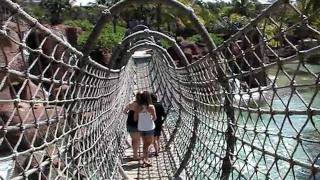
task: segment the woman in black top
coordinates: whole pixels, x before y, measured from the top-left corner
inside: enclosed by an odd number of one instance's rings
[[[138,119],[136,111],[137,113],[138,111],[136,107],[137,107],[137,102],[141,94],[139,92],[136,94],[135,101],[130,102],[125,108],[124,111],[124,113],[128,113],[127,124],[127,131],[128,131],[130,135],[132,140],[133,156],[134,159],[137,160],[139,159],[138,150],[138,149],[140,145],[140,134],[137,127],[138,125]]]
[[[155,123],[154,140],[155,154],[157,157],[160,149],[160,137],[165,117],[166,119],[166,114],[164,109],[161,103],[159,102],[157,102],[157,98],[156,94],[153,93],[151,96],[153,104],[155,108],[156,112],[156,118],[157,116]]]

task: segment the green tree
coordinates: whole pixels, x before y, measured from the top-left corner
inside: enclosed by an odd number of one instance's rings
[[[119,43],[121,42],[126,30],[124,27],[118,26],[117,27],[117,32],[115,33],[113,32],[113,28],[112,24],[108,23],[102,31],[97,41],[96,48],[100,48],[98,47],[105,48],[110,50],[114,47]],[[74,20],[70,21],[66,21],[65,24],[69,26],[74,27],[81,28],[82,32],[79,37],[78,42],[79,46],[82,47],[86,42],[88,38],[94,27],[94,25],[87,20]]]
[[[261,8],[260,4],[258,0],[232,0],[231,3],[233,7],[232,11],[235,13],[239,14],[243,16],[252,17],[256,16],[256,14],[260,12]]]
[[[56,25],[62,23],[64,19],[63,15],[67,13],[71,8],[71,5],[70,0],[44,0],[41,2],[41,6],[42,6],[46,9],[49,14],[49,18],[50,22],[52,25]]]

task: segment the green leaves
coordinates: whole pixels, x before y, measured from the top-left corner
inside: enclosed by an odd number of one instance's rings
[[[109,49],[111,50],[115,45],[121,42],[124,35],[126,31],[126,28],[120,26],[116,26],[116,28],[117,32],[115,33],[113,32],[113,28],[112,24],[107,24],[101,33],[98,39],[96,46],[104,48]],[[69,21],[65,22],[65,24],[73,27],[78,27],[82,29],[83,31],[80,35],[78,41],[78,45],[83,46],[86,42],[90,34],[93,29],[94,25],[89,22],[90,21],[84,20],[75,20],[73,21]]]
[[[112,24],[107,24],[103,31],[102,32],[98,40],[98,46],[104,47],[108,49],[112,49],[115,45],[121,42],[126,30],[126,29],[120,26],[118,26],[116,27],[117,31],[118,32],[114,33],[113,30]]]
[[[31,4],[32,5],[28,5],[25,10],[32,16],[37,19],[39,20],[43,20],[45,17],[45,13],[44,9],[40,6]]]

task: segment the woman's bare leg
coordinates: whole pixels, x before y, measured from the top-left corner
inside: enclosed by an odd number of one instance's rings
[[[161,137],[157,136],[155,138],[156,145],[155,150],[156,148],[156,153],[159,153],[160,149],[160,138]]]
[[[160,147],[159,140],[159,136],[154,136],[154,143],[155,153],[157,154],[159,151]]]
[[[157,150],[157,143],[156,136],[154,136],[154,140],[153,145],[156,152]]]
[[[132,141],[133,155],[134,158],[137,159],[139,158],[138,152],[140,144],[140,133],[138,132],[133,132],[131,133],[130,133]]]
[[[143,148],[143,154],[144,160],[147,164],[148,163],[149,153],[149,148],[150,146],[153,142],[153,135],[148,135],[150,136],[144,136],[143,139],[144,143]]]

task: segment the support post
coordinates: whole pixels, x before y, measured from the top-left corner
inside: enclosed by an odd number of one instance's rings
[[[225,134],[226,140],[226,153],[224,159],[223,157],[222,167],[221,180],[228,180],[233,168],[232,165],[234,149],[236,142],[235,134],[234,129],[235,120],[234,117],[234,111],[232,107],[232,102],[229,95],[228,94],[226,98],[225,96],[225,105],[227,117],[227,121],[228,125],[227,126],[227,130]],[[226,91],[229,92],[231,91]]]

